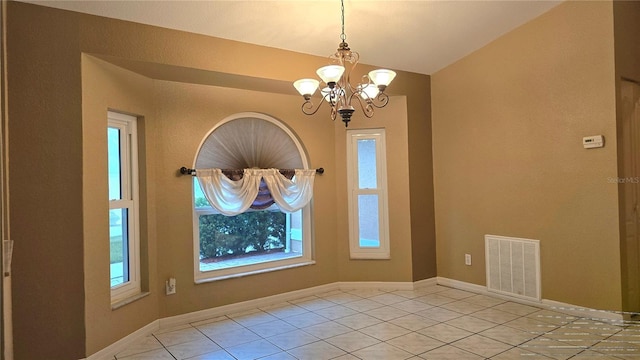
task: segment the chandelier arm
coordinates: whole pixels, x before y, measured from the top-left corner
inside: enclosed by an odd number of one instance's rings
[[[374,114],[374,107],[372,102],[370,101],[363,100],[357,92],[353,92],[355,93],[352,93],[349,99],[349,103],[352,104],[351,99],[355,98],[359,104],[362,110],[364,115],[368,118],[371,118]]]
[[[374,107],[377,108],[382,108],[386,106],[388,104],[389,100],[389,96],[385,93],[380,92],[375,98],[371,99],[367,102],[370,104]]]
[[[309,99],[310,100],[305,100],[301,107],[302,112],[307,115],[313,115],[318,112],[318,111],[322,106],[323,101],[321,100],[319,105],[314,109],[314,103]]]

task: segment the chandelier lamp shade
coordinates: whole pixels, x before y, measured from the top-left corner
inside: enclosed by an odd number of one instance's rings
[[[358,103],[365,116],[370,119],[374,114],[375,108],[382,108],[388,104],[389,98],[385,91],[396,75],[395,71],[384,69],[373,70],[362,76],[361,82],[354,86],[350,81],[350,74],[359,62],[359,54],[351,50],[346,42],[346,36],[344,30],[344,0],[341,0],[341,22],[342,26],[341,41],[336,53],[329,56],[331,65],[320,67],[316,72],[321,81],[310,78],[299,79],[292,84],[305,100],[302,107],[302,112],[307,115],[314,115],[325,102],[329,103],[331,119],[335,120],[338,115],[347,127],[356,108],[351,104]],[[321,99],[316,106],[311,99],[323,82],[320,92]]]

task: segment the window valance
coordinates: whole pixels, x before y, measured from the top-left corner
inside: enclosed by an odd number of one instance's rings
[[[241,175],[236,171],[226,174],[222,169],[213,168],[211,169],[196,169],[196,175],[205,196],[211,205],[223,214],[228,216],[232,216],[242,213],[250,208],[264,209],[274,203],[284,212],[295,212],[308,204],[313,195],[313,184],[315,177],[316,169],[295,169],[283,175],[278,169],[257,169],[251,168],[243,169]]]

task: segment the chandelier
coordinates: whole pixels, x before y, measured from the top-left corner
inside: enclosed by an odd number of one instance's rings
[[[381,108],[387,105],[389,98],[384,92],[396,75],[394,71],[383,69],[374,70],[362,76],[362,82],[354,86],[350,83],[350,74],[356,66],[359,60],[359,54],[351,50],[346,42],[346,37],[344,29],[344,0],[341,0],[341,19],[342,31],[340,36],[341,40],[337,52],[329,56],[330,65],[319,68],[316,72],[324,84],[320,92],[321,98],[319,103],[316,107],[310,98],[316,92],[320,85],[320,81],[308,78],[295,81],[293,85],[305,100],[302,106],[302,112],[307,115],[314,115],[325,102],[331,106],[331,119],[335,121],[338,113],[347,128],[355,109],[352,104],[356,101],[367,118],[372,118],[375,108]]]

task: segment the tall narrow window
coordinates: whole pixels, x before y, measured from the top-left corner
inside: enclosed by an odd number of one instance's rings
[[[109,221],[110,257],[110,274],[112,302],[116,302],[140,292],[139,262],[138,197],[138,177],[136,121],[136,117],[108,111],[108,126],[107,130],[108,150]]]
[[[386,160],[385,137],[384,129],[369,129],[365,130],[347,130],[347,142],[348,186],[349,196],[348,200],[349,212],[350,242],[350,258],[375,259],[385,259],[390,257],[388,229],[387,192],[386,183]]]

